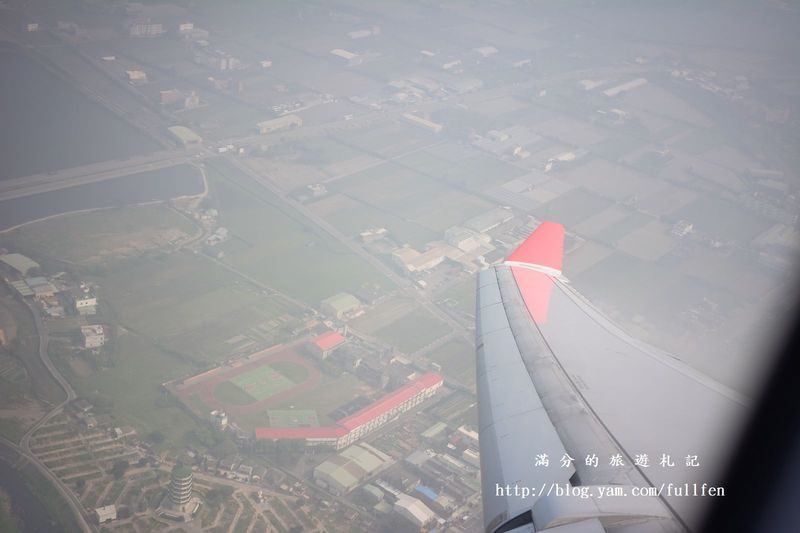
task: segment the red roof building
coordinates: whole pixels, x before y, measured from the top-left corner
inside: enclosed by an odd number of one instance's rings
[[[406,411],[423,400],[433,395],[443,381],[442,375],[430,373],[418,377],[394,391],[386,395],[364,408],[338,421],[338,424],[352,431],[375,422],[384,417],[392,417],[397,413]],[[429,394],[425,394],[426,390]]]
[[[328,357],[332,351],[344,344],[346,342],[346,338],[336,331],[329,331],[313,339],[310,343],[310,349],[315,355],[323,359]]]
[[[435,373],[428,373],[418,377],[394,391],[386,395],[364,408],[338,421],[336,426],[295,428],[257,428],[254,433],[257,440],[303,439],[309,445],[331,445],[338,449],[345,447],[385,424],[400,414],[409,410],[435,394],[443,384],[443,377]]]
[[[323,427],[270,428],[255,428],[255,438],[258,440],[296,440],[317,441],[316,444],[325,444],[336,445],[336,441],[347,434],[347,430],[339,426],[327,426]]]

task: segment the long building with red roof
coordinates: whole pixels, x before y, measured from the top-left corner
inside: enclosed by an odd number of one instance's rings
[[[436,393],[443,384],[443,377],[436,373],[428,373],[417,377],[406,384],[369,405],[338,421],[335,426],[287,428],[255,428],[255,440],[304,440],[309,445],[327,445],[340,449],[349,445],[384,425],[398,415],[411,409]]]

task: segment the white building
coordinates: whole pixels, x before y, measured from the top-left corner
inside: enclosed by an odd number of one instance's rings
[[[436,519],[437,515],[421,501],[405,494],[401,493],[394,505],[394,511],[408,520],[421,529],[425,525],[430,523]]]
[[[84,341],[84,347],[88,349],[100,347],[104,345],[106,340],[104,327],[101,325],[89,325],[87,326],[81,326],[81,331]]]
[[[487,235],[480,233],[458,226],[453,226],[445,231],[445,239],[448,244],[455,247],[464,252],[472,252],[490,243],[492,238]]]
[[[129,82],[134,84],[138,84],[145,83],[148,81],[147,75],[144,71],[140,70],[125,70],[128,77]]]
[[[96,314],[97,310],[96,309],[98,304],[96,296],[90,295],[83,295],[75,298],[75,309],[78,314],[83,315],[92,315]]]
[[[214,410],[210,412],[210,420],[215,429],[222,431],[226,429],[228,425],[228,417],[226,412],[221,410]]]
[[[161,35],[166,31],[161,23],[155,23],[148,21],[136,21],[129,27],[129,35],[135,37],[148,37]]]
[[[112,521],[117,519],[117,511],[115,505],[106,505],[108,506],[99,507],[94,510],[95,516],[99,524],[101,524]]]
[[[331,54],[343,60],[350,66],[357,65],[361,63],[363,59],[359,55],[349,51],[342,49],[337,48],[330,51],[330,55]]]

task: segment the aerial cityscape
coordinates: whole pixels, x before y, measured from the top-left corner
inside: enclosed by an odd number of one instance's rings
[[[791,2],[558,1],[418,2],[334,0],[329,2],[168,0],[0,0],[0,294],[0,531],[197,532],[483,532],[500,525],[487,515],[481,381],[487,363],[476,359],[489,317],[476,295],[487,271],[503,265],[543,267],[576,300],[608,318],[620,331],[673,357],[684,371],[745,407],[759,392],[773,348],[797,302],[796,269],[800,242],[800,6]],[[547,220],[561,228],[557,269],[514,252]],[[540,309],[524,301],[541,336],[555,331]],[[694,459],[716,473],[727,458],[724,450]],[[561,369],[581,395],[593,390],[574,368]],[[739,421],[720,416],[712,425],[734,432]],[[680,463],[691,450],[658,449],[650,456],[672,453]],[[670,389],[652,401],[659,406],[683,391]],[[557,293],[550,312],[560,318],[564,297]]]

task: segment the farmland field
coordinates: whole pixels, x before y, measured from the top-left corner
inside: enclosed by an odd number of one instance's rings
[[[220,213],[220,223],[230,230],[233,238],[220,248],[226,255],[224,261],[257,280],[289,295],[315,306],[323,299],[339,292],[355,292],[366,283],[375,283],[387,288],[392,284],[370,265],[338,243],[247,176],[229,165],[221,163],[215,163],[209,173],[212,191]]]
[[[375,332],[376,336],[397,347],[406,353],[410,354],[426,346],[436,340],[449,333],[450,329],[448,325],[434,317],[428,312],[421,308],[415,309],[388,325]]]

